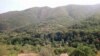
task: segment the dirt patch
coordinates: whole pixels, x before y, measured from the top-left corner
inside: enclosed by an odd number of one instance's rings
[[[40,56],[36,53],[21,53],[19,54],[17,55],[19,56]]]
[[[59,56],[68,56],[68,54],[67,53],[63,53]]]
[[[97,56],[100,56],[100,51],[98,51]]]

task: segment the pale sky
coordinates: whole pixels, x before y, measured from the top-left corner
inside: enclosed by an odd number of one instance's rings
[[[89,5],[100,4],[100,0],[0,0],[0,13],[3,13],[9,11],[22,10],[33,7],[43,7],[44,6],[55,7],[67,5],[74,4],[85,5]]]

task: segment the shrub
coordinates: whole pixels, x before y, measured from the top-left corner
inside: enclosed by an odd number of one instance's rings
[[[52,48],[50,47],[43,47],[40,51],[40,56],[54,56],[54,53]]]
[[[94,50],[87,46],[80,46],[74,50],[70,55],[71,56],[96,56],[94,51],[92,51]]]

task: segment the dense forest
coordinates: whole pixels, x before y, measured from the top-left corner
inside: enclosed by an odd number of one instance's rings
[[[69,56],[96,56],[96,55],[100,49],[100,15],[98,11],[99,11],[99,6],[97,5],[93,6],[89,7],[91,6],[73,5],[69,5],[69,6],[54,8],[54,9],[46,7],[40,8],[33,8],[29,9],[19,12],[20,11],[12,12],[8,12],[0,15],[0,56],[6,55],[11,56],[17,56],[18,53],[23,52],[35,52],[40,54],[40,56],[58,56],[62,53],[68,53]],[[96,9],[91,9],[91,8],[95,8]],[[79,11],[76,10],[79,9]],[[50,15],[53,14],[55,15]],[[90,11],[87,11],[88,10]],[[6,53],[3,53],[4,52]]]

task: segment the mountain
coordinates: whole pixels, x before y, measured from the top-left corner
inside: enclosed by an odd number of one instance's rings
[[[63,6],[54,8],[46,7],[37,7],[31,8],[21,11],[12,11],[0,14],[0,28],[1,32],[3,30],[15,30],[20,28],[27,27],[31,25],[31,26],[34,25],[35,27],[30,27],[34,29],[36,27],[39,27],[35,29],[39,29],[41,31],[49,31],[58,30],[67,29],[67,27],[70,27],[68,26],[75,24],[73,23],[79,22],[83,20],[85,20],[93,16],[94,15],[99,15],[100,13],[100,5],[69,5],[67,6]]]
[[[74,29],[77,30],[75,29],[82,30],[95,31],[99,31],[100,29],[100,13],[97,13],[87,19],[83,20],[80,21],[74,24],[69,27],[70,29]]]

